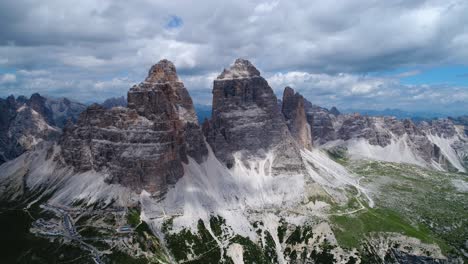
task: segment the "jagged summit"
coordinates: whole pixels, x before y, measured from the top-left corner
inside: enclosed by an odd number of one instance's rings
[[[204,133],[216,156],[229,167],[234,166],[236,153],[241,153],[242,161],[254,158],[265,158],[267,152],[275,152],[277,155],[274,162],[273,171],[296,172],[302,168],[299,151],[296,147],[277,103],[277,99],[272,89],[264,78],[259,75],[259,71],[247,60],[237,59],[233,65],[227,70],[225,69],[214,83],[213,88],[213,102],[212,117],[209,123],[204,123]]]
[[[217,77],[217,80],[230,79],[242,78],[259,77],[260,73],[253,64],[249,61],[245,59],[238,58],[228,69],[224,69],[222,73]]]
[[[180,81],[177,75],[176,69],[174,64],[170,61],[166,59],[163,59],[151,67],[149,71],[148,76],[145,80],[145,82],[156,83],[174,82],[178,82]]]
[[[295,90],[292,88],[288,86],[286,86],[283,92],[283,101],[285,97],[286,98],[296,95],[295,94]]]
[[[195,112],[189,93],[177,76],[175,67],[169,60],[161,60],[150,69],[149,75],[144,82],[134,86],[128,91],[128,108],[121,107],[108,109],[98,105],[92,105],[86,111],[82,113],[76,125],[67,128],[60,142],[64,161],[69,165],[73,166],[76,171],[84,172],[90,170],[108,173],[107,181],[111,183],[118,183],[139,192],[145,190],[155,195],[161,195],[184,174],[183,163],[187,164],[190,156],[198,162],[203,161],[208,152]]]
[[[287,124],[292,136],[300,146],[310,150],[312,147],[312,141],[311,130],[307,120],[304,97],[299,93],[295,92],[291,87],[287,86],[284,90],[283,94],[282,105],[282,112],[286,120]]]
[[[341,114],[338,109],[334,106],[330,109],[330,113],[334,115],[335,116],[337,116]]]

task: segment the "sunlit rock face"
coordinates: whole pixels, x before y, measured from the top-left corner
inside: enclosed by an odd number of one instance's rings
[[[80,171],[94,170],[109,173],[109,183],[118,183],[138,191],[145,190],[155,195],[160,195],[165,193],[169,185],[173,184],[184,175],[183,163],[189,163],[189,156],[201,163],[208,152],[195,113],[192,101],[183,83],[179,81],[174,65],[167,60],[163,60],[152,67],[145,81],[131,88],[128,94],[128,108],[118,107],[107,109],[98,105],[92,105],[81,115],[76,125],[71,125],[66,128],[60,143],[62,149],[64,161]]]
[[[240,155],[241,159],[245,161],[251,158],[263,158],[270,152],[275,153],[275,159],[273,163],[273,173],[285,173],[296,172],[303,168],[298,147],[291,135],[277,103],[277,98],[264,78],[260,76],[260,72],[247,60],[237,59],[231,67],[223,71],[214,82],[213,89],[213,100],[212,119],[204,123],[204,132],[206,137],[217,157],[229,167],[234,165],[234,155]]]
[[[292,136],[298,143],[302,147],[310,150],[312,147],[312,143],[311,132],[310,127],[307,121],[307,117],[306,115],[303,96],[295,92],[291,87],[286,87],[283,92],[282,107],[282,112],[286,120],[287,124]]]

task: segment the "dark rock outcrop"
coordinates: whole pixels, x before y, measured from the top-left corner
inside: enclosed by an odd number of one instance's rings
[[[234,163],[234,154],[239,152],[242,160],[247,160],[251,158],[264,158],[268,152],[273,151],[276,156],[273,166],[274,173],[295,173],[303,167],[299,151],[290,133],[278,106],[276,97],[271,88],[255,67],[248,60],[238,59],[229,69],[225,69],[214,82],[213,91],[213,102],[212,119],[204,124],[204,133],[216,156],[230,168]]]
[[[47,98],[43,97],[37,93],[34,93],[26,103],[29,107],[41,115],[45,120],[48,124],[55,126],[55,122],[52,110],[51,109],[47,107],[46,102],[47,102]]]
[[[289,129],[293,138],[297,141],[299,145],[305,148],[310,150],[312,147],[312,143],[311,132],[310,127],[308,123],[304,105],[304,100],[303,96],[295,92],[291,87],[286,87],[284,90],[282,104],[282,112],[286,120]]]
[[[334,106],[330,109],[330,112],[332,115],[337,116],[341,114],[338,109]]]
[[[60,143],[62,149],[64,161],[79,171],[93,170],[109,173],[109,182],[118,183],[131,188],[137,192],[145,190],[155,195],[161,195],[184,174],[183,163],[189,162],[189,156],[199,162],[203,161],[208,152],[196,117],[191,98],[183,84],[178,79],[174,65],[167,60],[163,60],[152,67],[145,81],[131,88],[128,94],[128,108],[118,107],[107,109],[96,104],[89,107],[80,117],[76,125],[71,125],[66,128]]]

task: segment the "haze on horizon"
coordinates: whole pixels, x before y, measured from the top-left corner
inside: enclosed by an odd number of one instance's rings
[[[256,65],[279,96],[288,84],[315,104],[328,107],[334,105],[341,109],[375,109],[396,108],[408,111],[444,113],[450,115],[468,114],[468,2],[460,0],[377,1],[373,0],[339,1],[213,1],[160,1],[86,0],[77,2],[58,0],[7,0],[0,3],[0,96],[15,95],[29,95],[35,92],[56,97],[63,96],[83,102],[101,101],[109,97],[125,95],[130,86],[143,80],[150,66],[164,57],[174,62],[181,78],[197,104],[211,104],[212,80],[238,57],[246,58]]]

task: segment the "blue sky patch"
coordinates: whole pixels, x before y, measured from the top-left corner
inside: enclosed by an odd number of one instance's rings
[[[181,27],[183,24],[183,19],[175,15],[171,15],[173,16],[170,16],[166,24],[166,28],[170,29],[177,28]]]
[[[445,66],[433,67],[429,68],[423,67],[402,67],[391,71],[375,72],[369,73],[370,76],[381,77],[389,77],[398,78],[402,84],[414,85],[418,85],[429,84],[427,85],[442,84],[451,85],[464,86],[468,85],[468,66],[462,65],[443,65]]]

